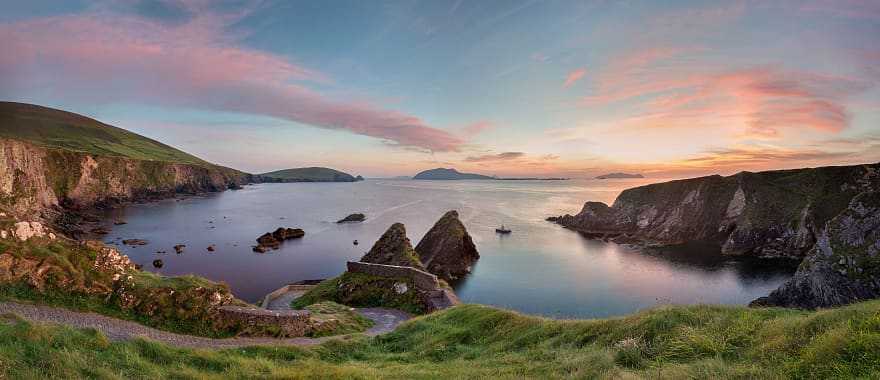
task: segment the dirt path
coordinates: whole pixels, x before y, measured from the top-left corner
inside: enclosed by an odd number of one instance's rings
[[[134,322],[114,318],[94,313],[74,311],[56,307],[8,302],[0,302],[0,314],[13,313],[31,321],[54,323],[79,328],[93,328],[100,331],[113,341],[118,341],[136,338],[144,338],[180,347],[205,348],[232,348],[259,345],[298,345],[305,346],[318,344],[330,339],[346,339],[347,336],[316,338],[275,338],[241,337],[218,339],[192,336],[168,332],[144,326]],[[375,326],[364,333],[371,336],[390,332],[403,322],[412,317],[408,314],[397,310],[376,308],[358,309],[361,314],[375,322]]]

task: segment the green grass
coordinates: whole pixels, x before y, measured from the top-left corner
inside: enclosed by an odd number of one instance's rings
[[[347,272],[335,278],[323,281],[310,291],[294,300],[291,305],[293,309],[301,309],[313,304],[325,301],[331,301],[341,304],[357,307],[384,307],[398,309],[414,314],[422,314],[426,312],[411,280],[402,278],[387,278],[358,273]],[[397,294],[393,289],[393,285],[398,282],[405,283],[410,291],[403,294]]]
[[[212,166],[208,162],[162,143],[81,115],[50,108],[27,104],[10,102],[0,102],[0,137],[22,140],[45,147],[105,156],[125,157],[139,160],[184,163],[205,166]]]
[[[163,277],[152,273],[135,270],[128,272],[132,277],[127,286],[127,293],[144,302],[125,308],[117,292],[113,291],[113,282],[110,274],[95,270],[93,266],[97,254],[92,248],[59,240],[33,239],[27,242],[8,239],[0,241],[0,252],[9,253],[18,258],[25,258],[38,261],[39,265],[50,268],[42,278],[39,289],[25,279],[0,281],[0,300],[36,303],[83,311],[89,311],[133,321],[167,331],[213,337],[224,337],[234,335],[237,331],[233,328],[220,330],[211,322],[208,313],[210,301],[204,295],[211,291],[218,290],[223,293],[228,293],[228,287],[196,276]],[[106,295],[94,291],[98,289],[106,289]],[[236,300],[239,305],[244,303]]]
[[[315,337],[339,335],[357,333],[365,331],[374,325],[373,321],[361,315],[349,306],[342,305],[331,301],[325,301],[304,307],[312,313],[311,317],[314,322],[318,322],[316,329],[312,331],[310,336]]]
[[[112,343],[95,330],[79,330],[13,321],[0,326],[0,377],[15,378],[367,378],[666,378],[773,379],[780,378],[876,378],[880,373],[880,301],[872,301],[836,309],[811,312],[793,310],[711,306],[667,306],[621,318],[569,321],[557,321],[525,316],[512,312],[479,305],[464,305],[408,321],[393,333],[377,337],[330,341],[316,347],[256,347],[218,351],[181,349],[143,340]]]
[[[321,182],[351,182],[355,181],[355,177],[347,173],[332,169],[323,167],[308,167],[304,168],[297,168],[281,170],[260,174],[261,176],[283,180],[290,181]]]

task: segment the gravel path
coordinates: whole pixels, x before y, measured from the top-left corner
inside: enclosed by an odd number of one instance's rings
[[[351,336],[343,336],[316,338],[287,338],[241,337],[218,339],[192,336],[168,332],[144,326],[137,323],[88,312],[80,312],[56,307],[8,302],[0,302],[0,314],[13,313],[31,321],[55,323],[78,328],[93,328],[100,331],[113,341],[127,340],[137,338],[144,338],[179,347],[204,348],[231,348],[260,345],[297,345],[304,346],[315,345],[331,339],[346,339]],[[375,326],[363,334],[372,336],[390,332],[412,316],[407,313],[391,309],[370,308],[357,310],[363,315],[375,321]]]

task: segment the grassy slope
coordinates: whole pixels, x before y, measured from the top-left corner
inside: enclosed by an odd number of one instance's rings
[[[262,347],[217,351],[181,349],[144,341],[112,343],[95,331],[36,325],[20,321],[0,325],[0,373],[9,378],[163,378],[265,377],[276,378],[463,378],[486,377],[525,378],[571,377],[576,378],[874,378],[880,374],[880,301],[872,301],[837,309],[812,312],[778,309],[752,309],[741,307],[699,306],[662,307],[623,318],[574,321],[545,320],[479,305],[464,305],[413,320],[393,333],[378,337],[331,341],[315,348],[285,347]]]
[[[116,156],[142,160],[184,163],[205,166],[211,164],[196,157],[156,141],[122,129],[108,125],[87,117],[55,109],[28,104],[9,102],[0,102],[0,137],[22,140],[41,146],[89,153],[97,155]]]
[[[263,176],[285,180],[323,181],[334,181],[340,178],[347,180],[353,181],[354,177],[347,173],[328,168],[320,167],[309,167],[305,168],[297,168],[280,170],[262,174],[259,175]]]

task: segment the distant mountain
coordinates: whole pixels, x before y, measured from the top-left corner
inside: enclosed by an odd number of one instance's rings
[[[638,178],[644,178],[644,176],[640,174],[636,174],[622,173],[618,172],[616,173],[611,173],[595,177],[595,179],[617,179]]]
[[[259,176],[263,178],[266,182],[356,182],[364,179],[359,176],[355,177],[347,173],[332,169],[323,167],[308,167],[304,168],[296,168],[280,170],[261,174]]]
[[[452,168],[437,168],[423,171],[414,176],[413,179],[420,180],[459,180],[478,179],[482,180],[487,179],[496,179],[493,177],[470,173],[462,173]]]

